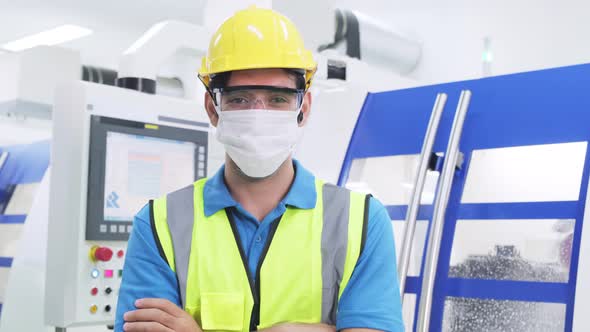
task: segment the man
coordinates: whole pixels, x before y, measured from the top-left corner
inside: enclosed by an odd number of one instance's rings
[[[308,90],[316,67],[310,52],[304,49],[302,39],[292,23],[285,17],[271,10],[252,7],[237,13],[226,21],[213,36],[199,75],[208,91],[205,95],[205,107],[218,139],[226,148],[226,163],[212,178],[200,180],[190,186],[151,202],[136,217],[129,243],[117,310],[116,331],[318,331],[403,331],[399,290],[396,274],[394,243],[390,219],[384,207],[373,198],[328,184],[316,179],[291,156],[310,114],[312,98]]]

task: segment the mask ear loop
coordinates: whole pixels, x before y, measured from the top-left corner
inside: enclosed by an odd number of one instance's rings
[[[297,120],[298,124],[301,124],[303,120],[303,113],[300,109],[298,116],[297,115]]]
[[[304,100],[305,93],[308,91],[306,89],[301,95],[301,104],[299,108],[299,113],[297,117],[297,123],[300,124],[303,122],[304,116],[302,110],[302,108]]]
[[[221,105],[220,107],[221,101],[221,95],[220,93],[216,93],[212,91],[211,90],[211,95],[214,102],[214,105],[218,118],[221,111]],[[219,100],[218,98],[219,95]]]

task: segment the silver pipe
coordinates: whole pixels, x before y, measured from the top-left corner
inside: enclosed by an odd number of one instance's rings
[[[459,146],[464,122],[471,98],[471,92],[468,90],[462,90],[450,135],[439,187],[434,206],[434,209],[425,261],[417,325],[417,332],[428,332],[429,328],[432,305],[433,292],[440,249],[440,245],[447,206],[451,190],[455,169],[459,154]]]
[[[408,273],[412,247],[418,213],[421,201],[422,194],[426,179],[429,162],[441,117],[443,111],[447,100],[447,95],[443,93],[439,93],[436,98],[424,139],[417,174],[416,174],[412,193],[405,220],[405,227],[398,266],[398,275],[402,304],[404,299],[405,286]]]

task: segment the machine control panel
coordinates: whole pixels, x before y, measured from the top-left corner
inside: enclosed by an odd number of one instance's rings
[[[206,133],[185,129],[137,122],[101,116],[90,116],[90,154],[88,196],[85,243],[88,247],[88,259],[81,283],[85,288],[79,293],[86,294],[85,303],[87,310],[81,314],[89,315],[88,320],[102,319],[113,320],[123,272],[123,265],[126,252],[126,241],[132,230],[132,222],[135,214],[151,199],[180,188],[204,176],[205,172],[207,137]]]
[[[53,114],[53,139],[48,233],[47,266],[45,296],[45,325],[63,328],[92,325],[110,325],[114,322],[120,287],[124,276],[123,267],[127,254],[127,241],[133,230],[134,217],[150,200],[184,187],[207,175],[208,137],[208,125],[206,117],[196,115],[194,102],[178,99],[138,93],[125,89],[81,82],[73,82],[57,89]]]
[[[87,270],[81,275],[82,279],[81,283],[85,289],[79,293],[84,294],[84,306],[86,314],[91,317],[99,317],[107,319],[114,319],[115,311],[119,289],[123,274],[123,268],[126,250],[124,243],[118,242],[111,242],[109,243],[98,243],[89,245],[87,264],[85,264]]]

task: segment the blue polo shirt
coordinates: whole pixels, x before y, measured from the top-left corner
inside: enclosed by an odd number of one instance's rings
[[[337,317],[337,329],[354,328],[365,328],[395,332],[404,331],[397,277],[395,248],[390,217],[382,204],[372,197],[370,201],[366,243],[349,282],[340,299]],[[122,331],[124,312],[135,310],[134,301],[146,297],[167,299],[180,306],[180,301],[176,276],[159,254],[150,225],[149,207],[145,206],[135,217],[133,229],[129,240],[121,287],[119,293],[116,317],[115,331]],[[282,201],[260,222],[232,198],[224,182],[224,166],[205,183],[204,190],[204,212],[209,216],[224,208],[234,207],[236,224],[243,251],[247,257],[249,271],[254,278],[256,274],[256,268],[269,232],[271,223],[286,211],[287,206],[300,209],[310,209],[315,207],[316,201],[315,177],[298,162],[294,160],[295,172],[295,179],[289,191]]]

